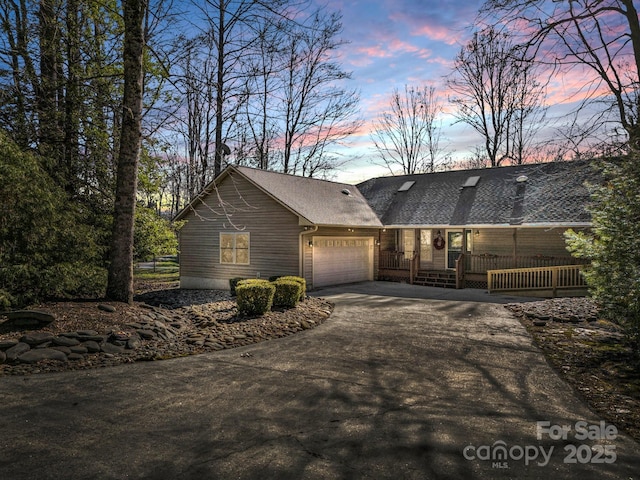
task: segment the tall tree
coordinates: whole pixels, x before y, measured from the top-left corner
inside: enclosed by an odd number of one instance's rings
[[[138,165],[140,156],[142,133],[142,103],[144,92],[143,77],[144,79],[143,60],[145,41],[144,23],[147,4],[147,0],[123,0],[123,14],[125,31],[123,51],[124,87],[122,123],[116,183],[116,193],[107,290],[107,296],[114,300],[129,303],[133,302],[133,252],[135,207],[136,203]]]
[[[281,90],[281,101],[276,106],[278,118],[282,125],[281,161],[280,169],[285,173],[313,176],[335,168],[335,159],[328,152],[329,147],[343,140],[354,132],[362,123],[356,118],[359,96],[356,91],[345,88],[344,81],[350,79],[350,73],[343,70],[333,58],[333,54],[346,43],[338,37],[342,30],[341,16],[337,13],[327,14],[319,10],[310,15],[305,22],[297,25],[294,31],[289,34],[287,43],[282,47],[285,58]]]
[[[488,0],[482,9],[484,20],[493,23],[498,28],[516,24],[521,40],[540,62],[559,67],[565,73],[575,71],[573,76],[584,79],[584,86],[587,90],[587,98],[606,104],[615,114],[617,121],[627,133],[632,147],[637,150],[640,146],[640,22],[634,0],[569,0],[560,2],[552,0]],[[596,82],[585,73],[591,71],[595,76]]]
[[[534,121],[537,113],[542,108],[543,88],[536,77],[532,60],[524,57],[520,48],[514,44],[509,36],[492,28],[488,28],[475,33],[471,41],[462,47],[455,60],[453,75],[448,79],[447,83],[452,92],[451,102],[457,107],[456,115],[458,119],[472,127],[483,139],[485,153],[492,167],[499,166],[505,161],[516,163],[522,163],[526,157],[526,146],[539,127]]]
[[[202,2],[195,2],[206,21],[206,26],[202,34],[209,39],[208,43],[213,46],[212,56],[215,60],[214,99],[214,178],[222,171],[223,159],[227,153],[225,149],[225,129],[229,128],[228,122],[234,122],[245,82],[242,70],[243,55],[259,36],[259,28],[254,27],[263,23],[262,19],[272,15],[285,5],[286,0],[274,0],[267,2],[260,0],[206,0]]]
[[[442,104],[436,93],[435,87],[414,87],[406,86],[402,94],[397,88],[392,93],[389,104],[389,111],[383,112],[375,123],[372,138],[376,150],[381,159],[384,166],[394,175],[400,167],[402,174],[411,174],[433,172],[439,167],[443,167],[446,160],[446,155],[441,144],[441,125],[439,117],[443,110]]]

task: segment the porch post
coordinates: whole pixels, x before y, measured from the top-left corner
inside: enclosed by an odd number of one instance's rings
[[[415,252],[410,262],[410,276],[409,283],[412,285],[414,283],[415,271],[414,273],[415,256]]]
[[[518,268],[517,261],[517,228],[514,228],[513,233],[513,263],[512,268]]]

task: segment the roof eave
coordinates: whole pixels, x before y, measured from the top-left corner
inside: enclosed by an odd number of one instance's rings
[[[558,228],[563,227],[567,228],[571,227],[576,228],[588,228],[592,226],[592,222],[549,222],[537,223],[533,222],[531,223],[513,224],[509,223],[491,224],[481,224],[477,223],[460,225],[442,224],[387,224],[383,225],[383,228],[394,229],[409,229],[407,228],[417,229],[421,228],[426,229],[433,229],[437,228],[442,229],[451,229],[500,228],[520,228],[524,227],[531,228]]]

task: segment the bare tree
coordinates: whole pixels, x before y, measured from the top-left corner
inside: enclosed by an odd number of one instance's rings
[[[283,69],[283,55],[282,46],[286,41],[287,20],[280,18],[265,18],[261,25],[255,25],[259,29],[257,38],[248,52],[244,64],[246,82],[244,96],[244,100],[241,104],[242,115],[238,127],[236,138],[235,158],[237,163],[246,163],[266,170],[275,167],[272,153],[278,133],[277,116],[273,114],[278,98],[278,89],[281,84],[281,73]]]
[[[509,36],[492,28],[488,28],[475,33],[471,41],[461,49],[455,60],[454,74],[446,81],[453,93],[450,101],[457,106],[456,116],[460,121],[469,125],[482,136],[487,156],[492,167],[498,166],[507,160],[513,163],[522,163],[527,155],[526,150],[540,125],[544,86],[537,80],[533,61],[522,56],[520,48],[513,44]]]
[[[608,109],[615,112],[616,121],[627,133],[633,148],[640,148],[640,20],[633,0],[570,0],[561,2],[552,0],[488,0],[482,10],[485,20],[494,23],[497,28],[507,25],[517,25],[523,41],[538,60],[561,69],[565,72],[573,70],[583,79],[588,99],[605,102]],[[595,82],[584,75],[584,68],[595,73]]]
[[[353,133],[361,125],[356,116],[360,97],[356,91],[343,88],[343,83],[350,78],[350,74],[344,71],[339,64],[332,60],[332,55],[345,43],[337,37],[342,30],[341,17],[336,13],[326,14],[319,10],[312,14],[304,24],[298,23],[293,31],[289,33],[282,51],[285,59],[281,81],[279,101],[275,107],[280,125],[282,142],[280,146],[281,160],[280,171],[311,176],[336,168],[335,158],[327,150]]]
[[[403,94],[397,88],[392,92],[389,104],[389,111],[382,113],[374,124],[374,128],[371,138],[383,165],[394,175],[401,168],[403,174],[409,174],[433,172],[440,167],[444,167],[447,160],[447,154],[443,149],[441,143],[442,137],[441,122],[439,118],[443,110],[441,99],[437,96],[435,87],[411,87],[406,85]]]

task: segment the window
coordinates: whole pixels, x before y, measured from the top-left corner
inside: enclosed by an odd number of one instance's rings
[[[249,233],[220,233],[220,264],[243,264],[248,265],[250,261],[249,249],[250,245],[250,237]]]

